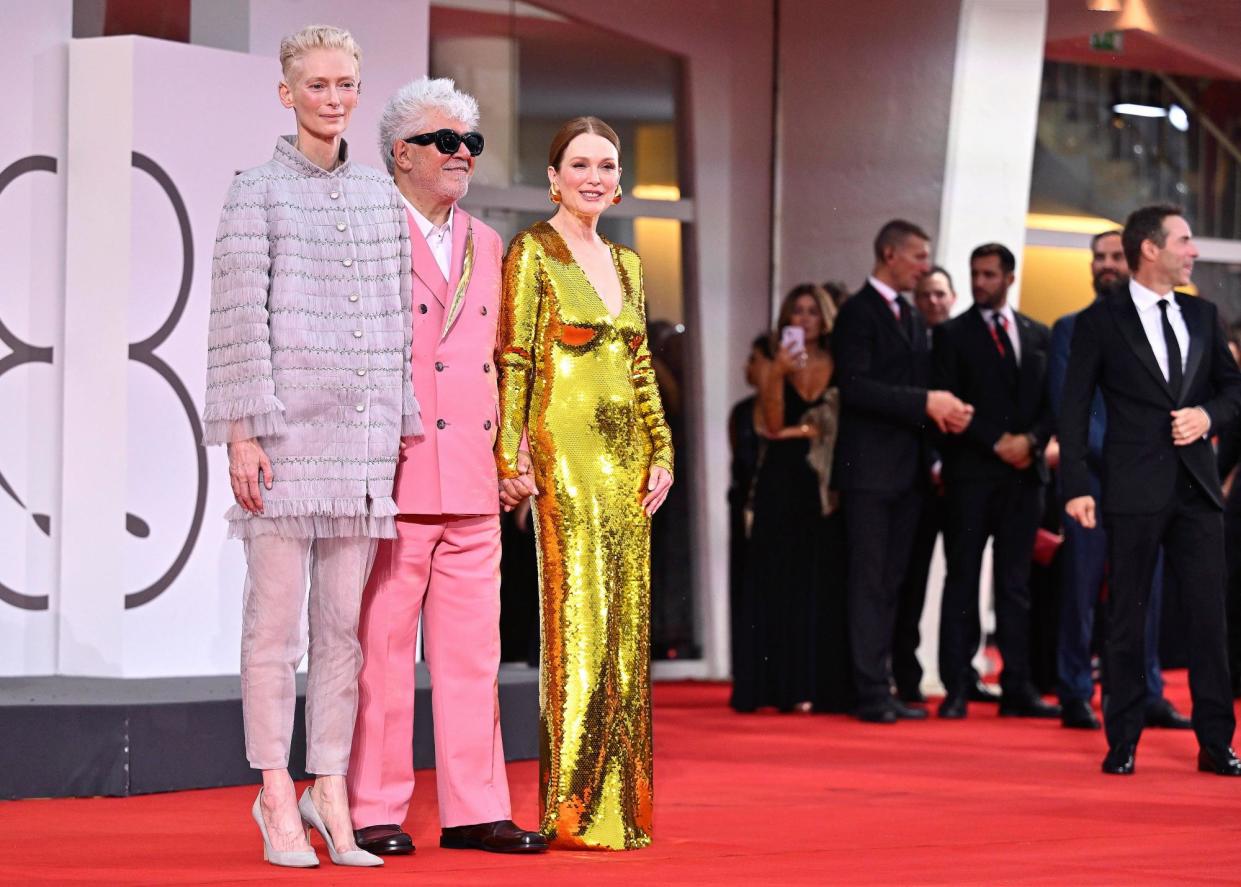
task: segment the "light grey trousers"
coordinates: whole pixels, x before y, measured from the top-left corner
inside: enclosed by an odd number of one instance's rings
[[[346,775],[358,700],[358,677],[363,659],[357,633],[362,594],[376,548],[375,540],[364,537],[324,538],[315,539],[260,535],[245,539],[246,574],[241,645],[241,687],[247,758],[254,769],[283,769],[288,765],[296,701],[295,670],[304,653],[300,620],[307,597],[306,577],[309,571],[309,654],[305,712],[307,740],[306,770],[317,775]]]

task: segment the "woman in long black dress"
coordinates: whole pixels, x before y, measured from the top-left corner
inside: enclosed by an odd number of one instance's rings
[[[837,708],[836,693],[823,685],[835,671],[824,663],[840,659],[845,684],[848,676],[843,619],[830,613],[831,603],[842,598],[830,590],[842,582],[833,537],[827,476],[838,411],[835,392],[829,386],[833,369],[829,340],[833,311],[826,293],[818,285],[804,284],[794,288],[781,304],[775,337],[788,325],[802,328],[805,342],[803,353],[781,346],[759,369],[759,418],[765,440],[753,494],[753,525],[733,640],[733,708],[743,712],[773,706],[782,711]]]

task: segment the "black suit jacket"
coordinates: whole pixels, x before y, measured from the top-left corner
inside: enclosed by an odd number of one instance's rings
[[[934,333],[932,387],[949,390],[976,409],[973,418],[963,434],[947,436],[941,445],[945,481],[1003,479],[1016,470],[995,455],[993,447],[1003,433],[1032,434],[1037,455],[1032,466],[1024,470],[1036,472],[1045,483],[1048,475],[1041,452],[1052,432],[1053,419],[1046,384],[1050,338],[1049,328],[1015,311],[1016,333],[1019,340],[1020,362],[1014,375],[1001,356],[981,309],[976,305],[963,314],[938,326]]]
[[[1117,287],[1079,314],[1072,342],[1060,420],[1062,476],[1065,500],[1090,494],[1087,464],[1087,443],[1091,397],[1096,386],[1102,389],[1109,421],[1104,442],[1102,511],[1120,514],[1148,514],[1161,510],[1172,502],[1178,467],[1182,463],[1218,508],[1224,505],[1212,445],[1205,438],[1179,448],[1172,443],[1170,411],[1187,406],[1202,406],[1210,416],[1212,434],[1228,428],[1241,414],[1241,374],[1230,354],[1214,303],[1179,292],[1175,294],[1190,335],[1181,397],[1175,399],[1155,359],[1127,286]]]
[[[832,342],[835,361],[834,382],[841,394],[841,414],[832,480],[836,489],[893,492],[914,488],[925,481],[926,394],[929,377],[929,354],[925,324],[917,311],[908,305],[909,327],[903,330],[883,296],[868,283],[842,306],[833,329]]]

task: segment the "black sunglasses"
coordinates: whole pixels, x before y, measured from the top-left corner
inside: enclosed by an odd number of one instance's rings
[[[436,131],[410,136],[402,140],[407,143],[422,146],[434,144],[440,153],[447,155],[455,154],[463,142],[470,155],[476,157],[482,153],[484,146],[484,139],[481,133],[474,131],[459,134],[453,130],[444,128]]]

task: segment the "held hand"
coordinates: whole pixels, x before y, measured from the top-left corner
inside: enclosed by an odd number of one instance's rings
[[[667,469],[657,466],[650,469],[650,478],[648,482],[648,492],[642,501],[642,505],[648,517],[653,516],[665,500],[673,482],[673,477]]]
[[[1171,412],[1172,421],[1171,425],[1172,439],[1175,446],[1183,446],[1194,443],[1206,435],[1210,427],[1210,421],[1205,411],[1198,407],[1188,407]]]
[[[1028,467],[1032,462],[1032,449],[1028,436],[1004,433],[993,447],[994,451],[999,458],[1011,466],[1020,470]]]
[[[807,358],[805,350],[794,352],[782,345],[777,351],[772,361],[773,368],[779,376],[784,376],[805,366]]]
[[[1080,524],[1083,528],[1092,529],[1096,527],[1096,507],[1094,498],[1088,495],[1074,498],[1065,503],[1065,513]]]
[[[974,411],[973,407],[963,402],[949,391],[932,390],[927,392],[926,413],[934,421],[941,432],[950,433],[961,433],[967,428],[973,416]]]
[[[250,514],[259,514],[263,512],[262,486],[270,490],[273,480],[271,465],[266,453],[255,438],[229,442],[228,447],[230,483],[237,503]],[[260,471],[262,475],[262,485],[259,479]]]
[[[499,494],[501,503],[505,511],[511,511],[529,496],[537,496],[539,492],[533,478],[532,461],[529,453],[519,449],[517,463],[519,477],[501,480],[499,484]]]

